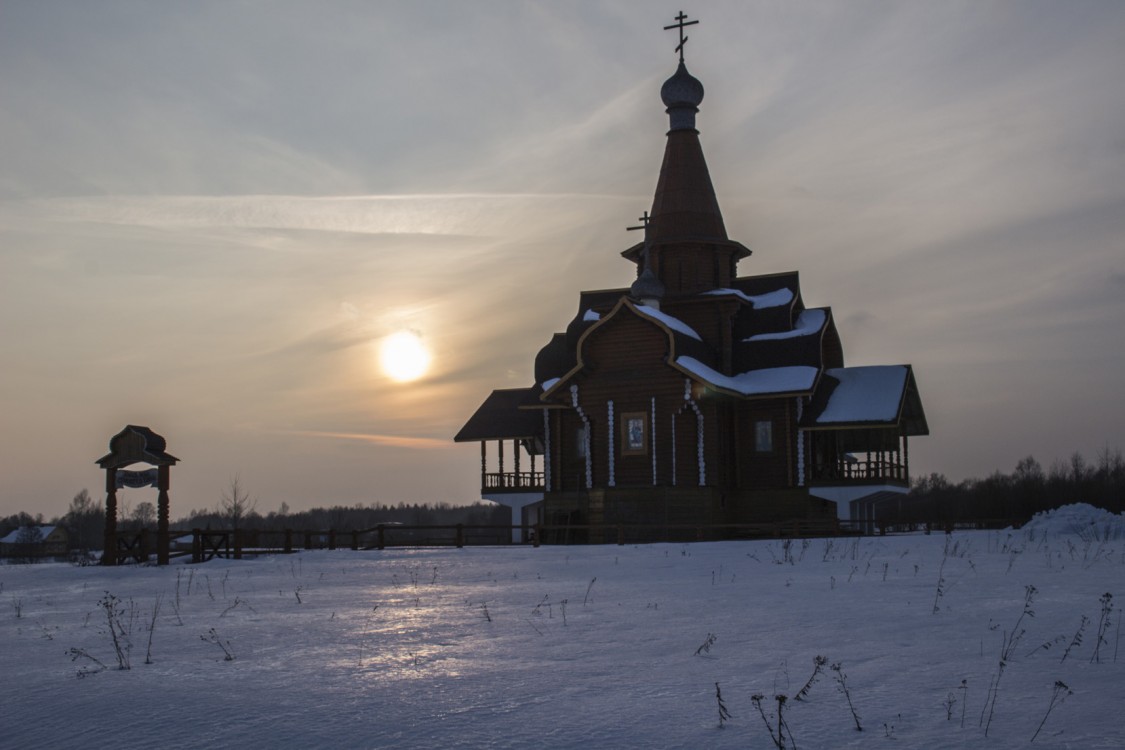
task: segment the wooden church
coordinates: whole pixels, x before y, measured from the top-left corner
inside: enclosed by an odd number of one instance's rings
[[[630,538],[655,538],[636,530],[644,526],[719,525],[802,519],[866,521],[880,503],[899,497],[908,490],[908,437],[929,434],[911,365],[846,366],[831,308],[805,306],[796,272],[739,277],[736,266],[752,252],[727,234],[694,121],[705,90],[683,63],[684,18],[679,14],[679,67],[660,89],[669,119],[666,147],[650,211],[642,218],[643,240],[620,253],[636,267],[636,281],[628,288],[580,292],[577,315],[539,351],[534,364],[534,385],[493,391],[454,438],[481,444],[481,497],[512,507],[514,525],[544,524],[592,527],[588,539],[602,538],[595,527],[620,524],[632,530]]]

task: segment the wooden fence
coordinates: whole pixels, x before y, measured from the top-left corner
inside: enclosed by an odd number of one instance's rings
[[[513,546],[513,533],[522,532],[531,546],[566,544],[625,544],[663,542],[695,542],[746,539],[822,538],[827,537],[943,532],[972,529],[996,529],[1020,525],[1009,520],[881,522],[881,521],[797,520],[774,523],[738,524],[541,524],[527,527],[504,525],[418,525],[384,524],[357,530],[272,530],[244,529],[173,531],[171,557],[191,555],[192,562],[205,562],[216,557],[230,559],[267,554],[287,554],[302,550],[328,549],[383,550],[392,547],[426,547]],[[143,532],[118,535],[118,563],[147,561],[156,551],[152,545],[154,535]]]
[[[532,547],[542,544],[624,544],[628,543],[709,541],[743,539],[823,537],[860,534],[860,529],[848,522],[799,520],[780,523],[700,525],[684,524],[541,524],[527,527],[506,525],[411,525],[389,524],[358,530],[277,531],[233,530],[193,530],[191,549],[193,562],[201,562],[217,557],[237,559],[250,555],[291,553],[300,550],[324,549],[383,550],[392,547],[427,547],[512,546],[513,533],[523,532]]]

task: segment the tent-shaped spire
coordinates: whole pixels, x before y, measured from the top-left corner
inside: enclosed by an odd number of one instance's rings
[[[727,234],[695,126],[695,116],[705,93],[701,82],[689,73],[683,59],[683,48],[687,39],[683,33],[683,28],[698,21],[686,22],[681,12],[677,24],[665,28],[678,28],[680,33],[680,60],[677,70],[662,86],[661,97],[669,117],[668,139],[652,206],[651,242],[727,240]]]
[[[651,211],[652,221],[649,238],[652,245],[680,241],[727,241],[727,233],[700,143],[697,130],[693,129],[670,129]]]

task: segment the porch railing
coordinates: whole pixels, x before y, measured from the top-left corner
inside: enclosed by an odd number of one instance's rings
[[[901,483],[908,483],[908,474],[906,466],[902,463],[886,459],[871,458],[836,462],[813,467],[812,480],[820,482],[841,481],[858,483],[863,482],[890,481]]]
[[[545,487],[545,477],[543,472],[489,472],[482,475],[482,491],[500,491],[513,492],[528,491],[543,491]]]

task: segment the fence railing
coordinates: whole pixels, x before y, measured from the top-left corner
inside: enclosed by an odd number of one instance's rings
[[[723,539],[814,537],[859,534],[859,529],[849,522],[797,520],[780,523],[731,524],[538,524],[529,526],[507,525],[416,525],[386,524],[360,530],[274,531],[250,530],[192,530],[190,549],[193,562],[202,562],[218,557],[238,559],[248,555],[286,554],[301,550],[324,549],[381,550],[391,547],[420,547],[511,546],[514,534],[523,536],[529,545],[551,544],[624,543],[667,541],[711,541]],[[172,556],[189,554],[181,542],[172,552]]]
[[[192,530],[190,550],[193,562],[202,562],[217,557],[239,559],[246,555],[272,554],[287,554],[300,550],[329,549],[371,550],[397,546],[453,546],[459,548],[469,545],[511,545],[513,531],[522,527],[506,525],[471,525],[467,524],[425,525],[383,524],[371,528],[347,530],[254,530],[250,529],[230,530]],[[188,554],[181,544],[179,554]]]
[[[998,529],[1021,524],[1005,519],[914,521],[887,520],[843,521],[832,519],[797,519],[780,522],[729,524],[539,524],[527,526],[458,524],[436,525],[381,524],[371,528],[352,530],[274,530],[244,529],[173,531],[171,557],[191,555],[192,562],[204,562],[215,558],[238,559],[266,554],[287,554],[303,550],[327,549],[376,550],[400,547],[521,546],[512,541],[514,536],[522,536],[530,546],[538,547],[542,544],[613,544],[828,537],[943,532],[974,529]],[[118,562],[146,562],[155,551],[152,534],[139,532],[119,536]]]

